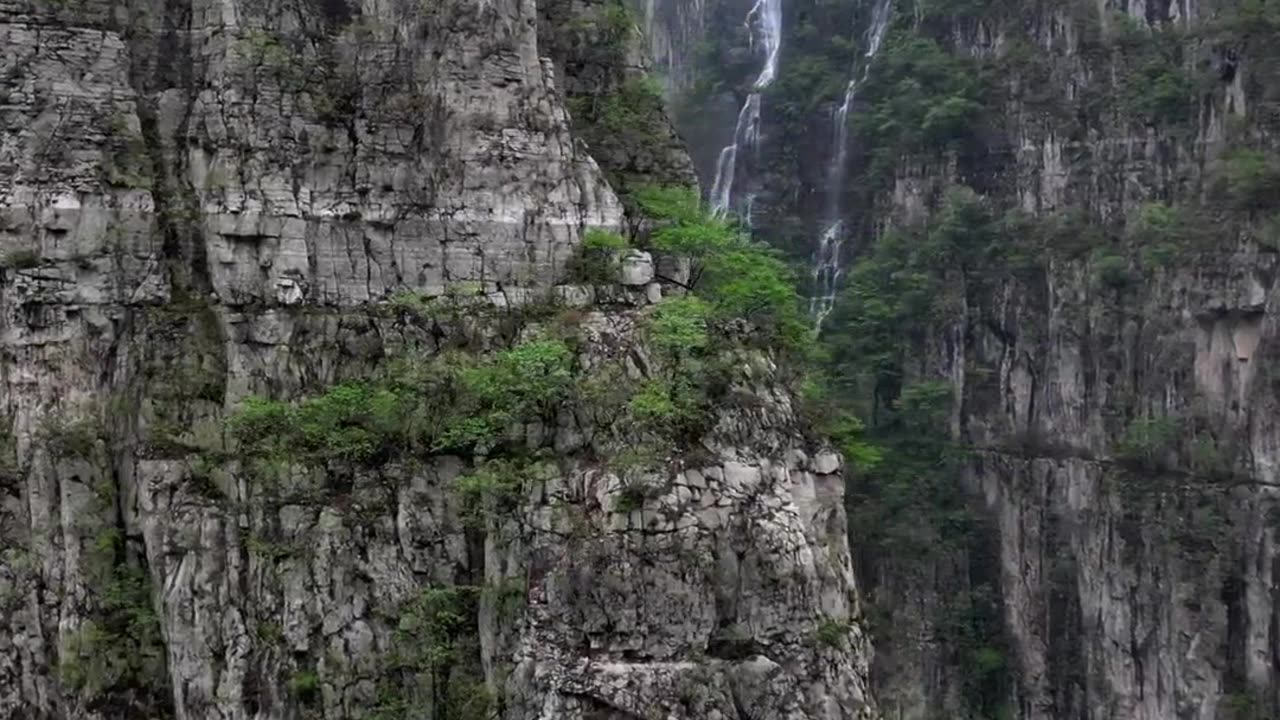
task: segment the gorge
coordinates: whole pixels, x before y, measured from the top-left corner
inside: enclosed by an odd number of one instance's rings
[[[1264,720],[1280,717],[1280,608],[1277,258],[1280,251],[1280,3],[1250,0],[0,0],[0,718],[579,720]]]

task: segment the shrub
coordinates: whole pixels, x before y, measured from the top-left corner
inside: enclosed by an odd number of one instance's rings
[[[20,464],[18,456],[16,438],[9,432],[0,429],[0,488],[16,482],[20,469]]]
[[[611,509],[616,513],[630,513],[642,509],[645,503],[649,499],[651,492],[649,487],[642,480],[631,480],[623,485],[619,492],[614,496]]]
[[[53,457],[62,459],[69,458],[92,459],[95,446],[104,433],[103,428],[96,418],[84,418],[72,420],[56,414],[45,419],[41,427],[41,435]]]
[[[269,444],[274,444],[283,439],[283,435],[289,432],[293,418],[293,409],[283,403],[251,395],[243,401],[238,411],[228,419],[228,428],[233,436],[246,448],[263,449]]]
[[[396,438],[402,400],[389,390],[375,387],[367,383],[344,383],[334,387],[322,395],[299,404],[293,412],[293,422],[297,441],[312,454],[331,460],[367,462],[379,454]]]
[[[452,680],[456,678],[465,645],[477,632],[479,588],[467,586],[427,588],[404,605],[400,611],[398,627],[393,639],[395,653],[392,671],[402,676],[407,686],[412,687],[417,676],[429,677],[432,688],[450,688],[436,697],[446,696],[451,703],[470,700],[471,692],[457,698]]]
[[[661,121],[664,116],[662,86],[655,78],[647,75],[635,75],[624,81],[615,93],[605,100],[601,114],[601,120],[605,128],[611,132],[638,134],[643,138],[650,138],[663,127]]]
[[[1106,242],[1106,238],[1102,232],[1098,223],[1083,210],[1068,210],[1056,214],[1045,220],[1043,228],[1044,238],[1050,249],[1068,258],[1081,257]]]
[[[699,261],[739,245],[743,241],[737,229],[728,219],[717,216],[702,204],[694,188],[676,187],[647,187],[636,190],[635,200],[646,215],[658,221],[660,225],[653,233],[650,241],[655,248],[661,251],[686,256]]]
[[[895,29],[887,37],[876,60],[875,70],[860,90],[860,100],[868,106],[866,111],[856,114],[852,121],[867,147],[874,148],[866,173],[873,182],[883,187],[892,176],[893,169],[903,156],[962,141],[972,136],[985,109],[981,99],[989,95],[984,91],[983,81],[973,60],[952,54],[935,41]]]
[[[623,251],[629,247],[629,243],[626,238],[617,233],[594,228],[589,230],[583,235],[582,247],[592,250]]]
[[[1226,197],[1236,208],[1244,210],[1259,210],[1276,206],[1277,199],[1280,195],[1280,167],[1271,158],[1256,150],[1238,149],[1227,154],[1218,165],[1215,181],[1215,190]]]
[[[313,671],[301,671],[293,674],[288,683],[289,694],[301,702],[307,704],[315,702],[319,697],[321,683],[318,674]]]
[[[394,312],[401,313],[420,319],[427,320],[433,318],[440,309],[438,301],[417,292],[409,291],[401,291],[394,294],[388,301],[388,305]]]
[[[1190,118],[1194,107],[1194,84],[1182,69],[1162,60],[1152,60],[1141,67],[1130,80],[1129,103],[1131,109],[1154,122],[1173,123],[1185,122]]]
[[[575,281],[596,284],[614,282],[618,279],[621,253],[629,247],[628,241],[619,234],[597,229],[590,229],[584,235],[583,240],[575,255],[570,261],[568,271]]]
[[[477,524],[487,518],[506,516],[518,504],[526,481],[530,479],[545,478],[551,475],[554,468],[548,464],[522,459],[496,459],[488,460],[454,480],[452,490],[462,504],[461,514],[470,523]]]
[[[642,210],[649,216],[658,220],[678,224],[701,222],[704,216],[704,209],[698,193],[694,188],[683,186],[645,186],[636,191],[635,198]]]
[[[1161,202],[1150,202],[1143,205],[1140,209],[1130,234],[1133,239],[1145,242],[1181,238],[1185,227],[1186,221],[1180,209]]]
[[[513,424],[533,420],[551,411],[567,393],[572,383],[572,353],[561,340],[529,341],[486,358],[449,353],[425,363],[398,363],[380,379],[336,385],[320,395],[290,404],[250,397],[228,421],[228,428],[246,453],[276,457],[320,464],[331,462],[371,463],[413,449],[467,451],[496,442]]]
[[[1272,252],[1276,252],[1280,251],[1280,214],[1274,214],[1265,221],[1255,234],[1255,240],[1260,248]]]
[[[671,397],[671,385],[657,380],[650,380],[644,384],[638,392],[634,394],[628,403],[628,408],[632,416],[643,424],[661,424],[673,421],[679,414],[679,409]]]
[[[1107,252],[1097,253],[1093,261],[1096,276],[1103,286],[1117,290],[1124,289],[1133,283],[1135,279],[1131,272],[1128,259],[1120,255]]]
[[[676,355],[704,350],[709,346],[708,324],[711,308],[702,300],[694,295],[675,298],[668,298],[657,306],[648,326],[648,339],[658,349],[669,354]]]
[[[464,368],[457,374],[457,390],[448,420],[434,446],[435,450],[465,449],[493,441],[514,423],[540,416],[550,410],[566,393],[572,382],[572,353],[561,340],[528,342],[501,353],[491,359]]]
[[[831,648],[838,649],[843,645],[852,628],[852,624],[847,621],[840,621],[827,617],[818,627],[815,633],[815,639],[821,644]]]
[[[255,397],[247,398],[239,411],[228,421],[231,431],[245,449],[264,454],[302,455],[318,462],[332,461],[369,462],[384,451],[396,439],[401,400],[391,392],[365,383],[348,383],[336,386],[319,396],[291,405]]]
[[[1199,231],[1194,227],[1196,220],[1188,211],[1159,202],[1152,202],[1144,205],[1130,224],[1127,233],[1130,240],[1140,246],[1143,264],[1165,267],[1175,261],[1184,247],[1199,235]]]
[[[642,148],[663,142],[668,129],[661,84],[647,75],[635,75],[626,79],[610,94],[604,97],[582,96],[571,98],[568,105],[576,127],[582,130],[594,146],[602,143],[630,148]]]
[[[1176,419],[1167,417],[1142,417],[1134,420],[1128,425],[1116,446],[1115,455],[1119,461],[1149,469],[1157,469],[1161,467],[1173,449],[1179,433],[1179,424]]]
[[[1223,451],[1212,437],[1207,435],[1199,435],[1189,444],[1188,453],[1191,470],[1200,475],[1210,477],[1220,477],[1229,475],[1232,468],[1230,458]]]
[[[977,101],[958,95],[953,95],[944,99],[930,107],[924,117],[921,128],[926,139],[935,144],[943,145],[953,140],[961,139],[968,134],[983,110],[983,105]]]

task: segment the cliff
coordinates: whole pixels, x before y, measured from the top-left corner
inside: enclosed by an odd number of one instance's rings
[[[1280,711],[1276,659],[1274,348],[1276,291],[1275,8],[1267,2],[817,2],[786,0],[777,80],[764,90],[751,165],[740,169],[729,206],[750,216],[757,235],[786,246],[811,266],[816,307],[840,291],[824,326],[838,388],[865,426],[850,447],[864,452],[849,484],[850,533],[873,621],[875,693],[886,716],[898,718],[1268,718]],[[703,48],[714,60],[696,66],[702,87],[732,93],[744,107],[754,90],[734,64],[760,36],[755,32],[706,36]],[[697,4],[705,23],[728,15],[758,29],[749,9],[725,2]],[[693,81],[685,102],[717,102]]]
[[[598,98],[606,125],[622,89],[650,93],[636,37],[604,3],[450,2],[21,0],[0,3],[0,440],[0,716],[14,718],[617,718],[870,717],[868,650],[846,542],[841,458],[803,433],[788,379],[770,351],[699,315],[680,326],[701,344],[674,355],[656,329],[684,288],[656,280],[649,255],[631,250],[609,264],[608,282],[582,282],[583,237],[625,225],[618,189],[688,179],[688,162],[658,104],[623,120],[642,142],[602,134],[585,111]]]

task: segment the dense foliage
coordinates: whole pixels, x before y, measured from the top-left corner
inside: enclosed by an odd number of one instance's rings
[[[566,394],[571,382],[571,355],[567,346],[557,339],[527,342],[487,358],[457,352],[429,359],[407,358],[376,379],[337,385],[321,395],[294,404],[249,397],[229,425],[242,448],[251,453],[317,463],[338,462],[368,463],[384,461],[401,452],[482,451],[503,440],[502,436],[514,423],[531,421],[550,411]]]
[[[692,268],[687,288],[706,301],[719,320],[738,318],[752,323],[767,342],[783,348],[796,348],[808,332],[802,313],[792,269],[776,250],[764,243],[754,240],[731,221],[708,212],[692,188],[651,188],[638,191],[636,198],[641,208],[659,224],[649,240],[656,250],[689,259]]]

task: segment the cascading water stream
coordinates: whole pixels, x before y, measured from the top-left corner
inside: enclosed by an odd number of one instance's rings
[[[761,92],[773,83],[777,73],[782,31],[782,0],[758,0],[746,17],[746,23],[754,50],[759,45],[766,60],[739,114],[731,144],[725,147],[720,153],[710,197],[712,208],[718,213],[727,212],[731,206],[739,153],[745,148],[756,148],[759,136]]]
[[[842,103],[834,114],[834,152],[827,170],[827,223],[819,239],[812,274],[814,296],[810,299],[810,311],[815,321],[819,328],[834,306],[839,279],[842,273],[841,252],[845,238],[841,204],[843,199],[848,149],[848,117],[858,91],[869,76],[875,56],[879,53],[892,19],[892,0],[877,0],[866,35],[867,47],[861,73],[855,72],[847,87]]]

